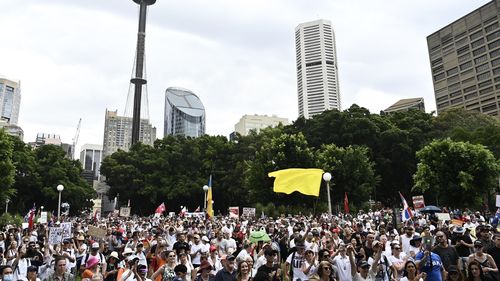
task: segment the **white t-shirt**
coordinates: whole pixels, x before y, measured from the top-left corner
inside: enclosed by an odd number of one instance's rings
[[[360,274],[358,271],[355,275],[354,275],[352,280],[355,281],[373,281],[375,280],[375,276],[376,274],[370,269],[368,274],[367,277],[368,278],[363,278]]]
[[[337,255],[333,260],[333,264],[336,266],[339,279],[339,281],[350,281],[352,280],[351,269],[351,265],[348,256],[342,257],[341,255]]]
[[[201,252],[203,252],[205,248],[203,244],[201,242],[197,244],[192,244],[191,247],[190,253],[192,254],[196,253],[196,255],[192,259],[192,263],[195,264],[199,264],[201,263],[200,259],[201,255]],[[199,249],[200,251],[200,252],[198,252]]]
[[[293,270],[293,281],[295,281],[298,279],[303,280],[307,280],[307,276],[305,275],[301,269],[302,265],[304,261],[304,257],[296,252],[292,253],[287,257],[286,262],[289,263]],[[292,260],[292,256],[294,256],[293,262]]]

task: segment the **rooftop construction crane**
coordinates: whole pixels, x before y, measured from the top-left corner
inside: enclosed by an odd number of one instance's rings
[[[76,146],[78,142],[80,131],[82,118],[80,118],[78,123],[75,135],[72,141],[73,151],[73,160],[75,159],[76,147]]]

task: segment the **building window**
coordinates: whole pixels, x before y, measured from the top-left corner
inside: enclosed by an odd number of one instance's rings
[[[484,56],[479,57],[474,60],[475,64],[477,65],[484,62],[488,60],[487,55],[482,55]]]
[[[489,69],[489,64],[487,63],[484,64],[477,67],[476,68],[476,72],[479,73]]]
[[[441,80],[445,78],[445,74],[444,72],[439,74],[438,74],[434,76],[434,80],[437,81]]]
[[[491,52],[490,53],[490,57],[493,58],[494,58],[500,55],[500,49],[496,49],[498,50],[495,50]]]
[[[487,72],[477,75],[477,80],[480,81],[484,80],[490,77],[491,75],[491,73],[490,72]]]
[[[457,50],[457,55],[460,55],[468,51],[469,51],[469,46],[467,46],[469,45],[465,46]]]
[[[458,67],[455,67],[447,71],[447,75],[450,76],[455,74],[458,73]]]
[[[479,89],[480,88],[491,85],[492,84],[492,80],[489,80],[478,84]]]
[[[469,61],[460,65],[460,70],[464,70],[471,67],[472,65],[472,61]]]
[[[488,45],[488,46],[490,50],[495,48],[499,46],[500,46],[500,40],[497,40],[493,42],[489,44]]]
[[[499,37],[500,35],[500,29],[499,31],[495,31],[494,33],[488,35],[487,37],[487,41],[491,41]]]
[[[472,34],[470,36],[471,41],[476,39],[482,36],[483,33],[482,30],[479,30],[479,31]],[[479,25],[473,28],[470,29],[473,29],[479,27],[480,27],[480,23]]]
[[[482,90],[479,91],[480,95],[483,95],[489,93],[493,91],[493,87],[489,87],[487,88],[486,88]]]
[[[442,58],[437,58],[439,59],[436,59],[431,62],[431,66],[433,67],[437,65],[442,63]]]
[[[478,47],[484,43],[484,38],[481,38],[471,43],[472,48],[474,48]]]
[[[461,63],[465,61],[470,59],[470,54],[468,53],[459,57],[458,58],[458,62]]]
[[[473,55],[476,56],[481,54],[485,52],[486,51],[486,47],[484,46],[482,47],[477,49],[473,51]]]

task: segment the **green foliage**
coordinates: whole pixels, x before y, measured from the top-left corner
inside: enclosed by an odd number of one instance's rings
[[[480,207],[484,204],[491,192],[498,190],[497,185],[497,179],[500,167],[498,162],[492,153],[483,146],[466,142],[456,142],[449,139],[436,140],[417,152],[417,157],[419,161],[415,175],[414,174],[415,185],[414,189],[428,195],[431,198],[436,197],[441,198],[439,203],[454,207],[470,207],[475,208]]]
[[[266,214],[275,216],[286,213],[315,213],[327,210],[325,186],[321,187],[320,197],[316,198],[296,193],[287,195],[272,192],[273,178],[268,177],[269,172],[289,168],[321,168],[333,174],[332,189],[333,209],[341,208],[344,191],[349,193],[351,209],[369,208],[366,201],[370,198],[391,206],[400,203],[398,191],[406,195],[421,194],[422,190],[415,188],[414,176],[417,172],[417,152],[433,141],[449,137],[454,140],[484,145],[498,156],[500,140],[498,120],[479,114],[456,110],[446,112],[437,117],[415,110],[384,115],[372,114],[365,108],[354,105],[343,111],[326,111],[309,119],[299,118],[290,125],[264,129],[258,133],[253,131],[247,136],[236,135],[235,139],[230,141],[221,136],[204,136],[199,138],[169,137],[156,141],[152,148],[138,143],[127,152],[119,151],[104,160],[101,170],[111,188],[110,193],[111,197],[118,195],[122,204],[131,199],[134,213],[150,215],[161,202],[165,202],[169,211],[177,211],[182,206],[187,206],[190,210],[203,205],[203,185],[207,184],[209,176],[213,177],[214,210],[225,212],[229,206],[255,206]],[[460,181],[459,188],[467,188],[477,185],[475,175],[465,170],[455,175]],[[435,171],[420,164],[418,174],[428,171],[425,175],[440,177],[445,170]],[[425,195],[428,202],[437,197],[450,197],[445,193],[436,193],[426,188]],[[454,163],[439,163],[451,167]]]
[[[5,202],[6,199],[11,197],[15,192],[15,190],[11,188],[14,183],[15,171],[14,163],[13,165],[12,161],[13,149],[13,144],[10,138],[3,129],[0,129],[0,198],[1,202]]]
[[[0,216],[0,227],[2,227],[2,228],[7,225],[12,225],[17,227],[21,227],[22,226],[22,222],[24,221],[22,216],[18,215],[12,215],[9,213],[5,213]]]
[[[357,147],[349,146],[344,148],[338,147],[332,143],[321,147],[316,153],[317,167],[321,167],[323,170],[328,171],[332,174],[331,187],[332,204],[338,203],[343,205],[344,195],[346,191],[350,199],[354,202],[365,202],[372,198],[379,179],[374,172],[374,163],[370,160],[367,146]]]

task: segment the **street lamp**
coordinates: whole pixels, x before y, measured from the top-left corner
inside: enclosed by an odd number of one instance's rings
[[[327,188],[328,206],[329,215],[331,218],[332,214],[331,202],[330,193],[330,183],[332,176],[329,172],[327,172],[323,174],[323,179],[326,183],[327,184]]]
[[[10,201],[10,200],[8,197],[6,200],[6,204],[5,213],[8,213],[8,205]]]
[[[59,192],[58,203],[58,216],[57,214],[58,221],[60,220],[60,216],[61,200],[61,194],[64,189],[64,186],[61,184],[60,183],[57,187],[57,191]]]
[[[204,206],[203,210],[206,211],[207,201],[207,193],[209,189],[210,188],[206,185],[203,186],[204,194]]]

